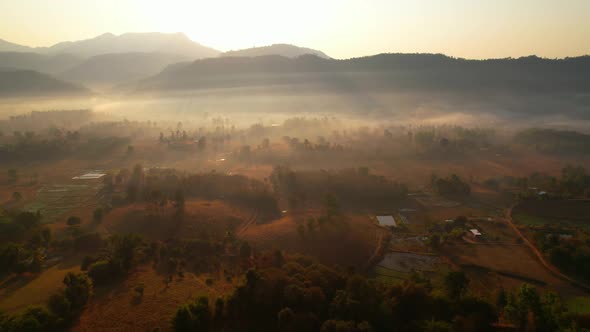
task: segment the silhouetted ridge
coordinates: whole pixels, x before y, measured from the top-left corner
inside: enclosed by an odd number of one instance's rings
[[[196,88],[254,86],[268,84],[320,85],[324,87],[338,89],[342,87],[342,79],[354,83],[354,89],[396,89],[478,91],[530,92],[537,93],[567,91],[590,91],[590,56],[555,60],[532,57],[513,59],[470,60],[454,58],[439,54],[380,54],[373,56],[343,60],[325,59],[310,55],[291,58],[274,55],[255,57],[228,57],[203,59],[188,63],[169,67],[161,73],[140,83],[138,89],[189,89]]]

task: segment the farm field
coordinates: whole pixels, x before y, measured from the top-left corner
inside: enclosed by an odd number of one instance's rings
[[[71,184],[55,185],[50,185],[44,186],[39,189],[35,198],[31,203],[25,205],[24,209],[30,211],[34,212],[38,211],[42,214],[44,223],[51,223],[56,221],[63,217],[70,211],[86,207],[86,206],[95,205],[97,201],[100,201],[98,194],[102,187],[101,183],[95,181],[91,184],[75,182]]]
[[[515,222],[523,225],[536,227],[551,226],[567,228],[578,228],[590,230],[590,200],[528,200],[519,203],[513,210],[513,218]]]
[[[583,292],[554,276],[539,263],[526,246],[522,245],[480,244],[455,244],[444,247],[444,254],[455,264],[459,266],[477,270],[499,274],[514,279],[518,280],[518,284],[528,282],[536,285],[541,288],[551,290],[556,290],[563,296],[567,298],[583,294]]]
[[[428,255],[399,252],[390,252],[385,254],[382,261],[381,261],[376,265],[379,267],[398,272],[407,273],[414,271],[433,271],[439,260],[435,255]]]

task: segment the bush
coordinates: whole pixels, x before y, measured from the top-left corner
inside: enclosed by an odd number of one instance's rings
[[[68,300],[63,292],[58,293],[54,294],[49,298],[48,302],[48,306],[51,311],[58,316],[62,318],[66,318],[70,316],[72,307],[72,303]]]
[[[104,212],[102,208],[98,208],[93,211],[93,221],[97,223],[100,223],[102,220],[104,216]]]
[[[87,271],[91,264],[95,263],[96,261],[97,260],[93,257],[89,256],[85,256],[82,261],[81,266],[81,270],[83,271]]]
[[[69,272],[64,278],[63,282],[66,286],[64,293],[65,297],[70,301],[71,305],[74,310],[83,308],[82,307],[86,304],[93,293],[93,286],[92,282],[88,277],[88,276],[82,273],[75,273]]]
[[[144,293],[144,291],[145,287],[143,283],[142,284],[138,284],[138,285],[134,287],[134,290],[137,296],[139,297],[143,297]]]
[[[66,223],[68,226],[72,226],[81,224],[81,218],[76,216],[72,216],[67,219]]]
[[[95,262],[88,267],[88,276],[97,284],[104,284],[110,281],[113,277],[113,272],[116,272],[112,265],[110,261],[106,260],[101,260]]]

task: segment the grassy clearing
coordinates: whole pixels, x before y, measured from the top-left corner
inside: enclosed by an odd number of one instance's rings
[[[549,219],[537,216],[522,213],[518,213],[513,216],[513,218],[516,223],[528,226],[542,226],[555,223]]]
[[[568,308],[569,311],[576,314],[585,315],[589,315],[590,313],[590,297],[588,296],[578,296],[580,297],[575,297],[567,301],[566,304]]]
[[[590,230],[590,202],[586,200],[530,200],[521,202],[513,211],[515,219],[519,223],[530,226],[544,226],[546,225],[559,226],[567,228],[580,228]]]
[[[236,285],[232,282],[214,278],[214,283],[209,285],[205,282],[208,276],[187,273],[181,278],[176,275],[168,286],[164,281],[168,277],[158,273],[149,265],[139,267],[120,283],[96,288],[94,296],[77,323],[73,326],[72,331],[78,332],[83,331],[151,331],[157,328],[162,331],[170,331],[172,318],[179,305],[189,302],[200,296],[208,296],[212,303],[217,297],[223,297],[231,293]],[[133,288],[140,284],[144,286],[144,295],[139,298]],[[240,282],[236,277],[233,282]]]
[[[59,264],[44,271],[38,276],[27,279],[24,277],[19,277],[16,279],[4,280],[0,286],[0,310],[8,312],[17,312],[27,307],[27,306],[44,304],[52,294],[62,287],[64,276],[69,272],[74,272],[79,271],[79,266],[63,266]]]

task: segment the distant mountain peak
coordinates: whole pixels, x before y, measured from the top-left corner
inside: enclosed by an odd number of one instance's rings
[[[239,50],[234,50],[223,53],[221,56],[230,57],[253,57],[269,55],[278,55],[290,58],[295,58],[304,55],[314,55],[322,58],[329,59],[331,58],[321,51],[309,48],[296,46],[296,45],[280,43],[270,45]]]
[[[55,54],[60,53],[69,53],[80,56],[89,57],[103,54],[114,53],[146,52],[173,53],[193,58],[216,57],[220,52],[211,48],[202,45],[191,40],[184,33],[164,33],[154,32],[140,33],[134,32],[117,35],[110,33],[106,33],[91,39],[63,43],[57,44],[47,49],[47,53]]]
[[[107,32],[105,33],[104,33],[94,38],[94,39],[98,39],[111,38],[116,37],[113,33]]]

